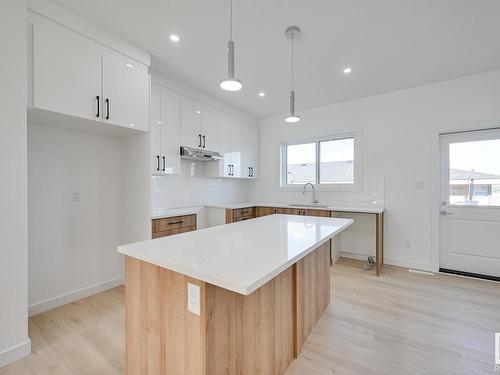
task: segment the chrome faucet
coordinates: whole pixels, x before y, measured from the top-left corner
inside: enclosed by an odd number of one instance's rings
[[[306,183],[304,186],[302,193],[304,195],[305,195],[307,186],[311,186],[312,190],[312,205],[315,206],[320,201],[316,200],[316,193],[315,186],[311,183]]]

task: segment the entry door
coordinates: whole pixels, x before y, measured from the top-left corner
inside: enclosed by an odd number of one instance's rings
[[[450,270],[486,276],[500,277],[500,129],[465,132],[441,135],[440,140],[441,160],[440,179],[440,268]]]

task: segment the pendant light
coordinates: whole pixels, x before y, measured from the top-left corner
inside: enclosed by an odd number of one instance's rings
[[[219,86],[224,90],[233,92],[241,90],[243,86],[241,80],[235,78],[234,69],[234,52],[233,29],[233,11],[232,0],[230,0],[230,38],[228,42],[228,78],[221,81]]]
[[[288,39],[291,39],[291,80],[290,103],[290,110],[289,115],[284,118],[285,122],[292,123],[299,122],[301,117],[295,114],[295,103],[294,80],[294,40],[301,36],[301,29],[297,26],[291,26],[286,29],[285,34]]]

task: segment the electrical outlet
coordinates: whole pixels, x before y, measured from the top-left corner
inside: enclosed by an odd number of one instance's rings
[[[78,191],[73,191],[72,194],[72,201],[80,201],[80,192]]]
[[[196,285],[189,283],[188,282],[187,295],[187,309],[194,314],[200,316],[200,287]]]

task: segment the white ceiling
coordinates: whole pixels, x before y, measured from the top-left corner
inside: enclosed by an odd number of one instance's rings
[[[218,83],[227,74],[228,0],[56,0],[61,4],[148,50],[161,62],[157,68],[202,91],[257,117],[263,117],[288,111],[290,44],[283,34],[286,27],[295,23],[303,29],[303,36],[296,44],[296,106],[298,110],[396,90],[500,68],[500,1],[496,0],[234,0],[234,38],[236,45],[236,75],[244,82],[244,89],[237,93],[228,93],[219,89]],[[175,45],[168,39],[171,32],[179,33],[181,41]],[[341,72],[346,65],[354,69],[348,77]],[[257,93],[262,90],[266,92],[266,98],[258,98]]]

